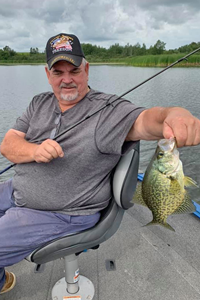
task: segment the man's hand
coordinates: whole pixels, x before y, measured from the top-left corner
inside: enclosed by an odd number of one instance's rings
[[[177,146],[179,147],[186,146],[191,146],[200,144],[200,120],[193,116],[189,111],[182,108],[178,108],[174,107],[169,112],[163,123],[163,134],[164,138],[169,139],[167,138],[175,137],[177,142]]]
[[[138,117],[132,127],[128,134],[126,139],[127,141],[146,140],[158,140],[164,138],[168,139],[172,137],[176,138],[178,148],[179,147],[188,146],[192,146],[200,144],[200,120],[192,115],[189,111],[183,108],[179,107],[171,107],[167,108],[161,107],[155,107],[143,111]]]
[[[61,147],[56,141],[49,139],[46,140],[40,144],[31,143],[25,140],[25,133],[12,129],[10,129],[6,134],[4,138],[0,147],[1,154],[5,157],[12,162],[17,163],[26,163],[35,161],[39,163],[43,162],[44,163],[50,162],[53,158],[54,159],[58,157],[63,157],[64,155],[63,151]]]
[[[33,158],[37,163],[47,163],[54,159],[58,157],[63,157],[64,155],[64,153],[61,147],[56,141],[49,139],[47,139],[39,145],[34,149]]]

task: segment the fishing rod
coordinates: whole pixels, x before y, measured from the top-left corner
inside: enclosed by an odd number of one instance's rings
[[[152,76],[143,81],[127,91],[112,101],[107,103],[107,104],[100,108],[96,111],[89,115],[88,115],[79,121],[77,122],[67,129],[64,130],[60,133],[55,136],[52,140],[56,140],[56,139],[74,128],[84,122],[88,119],[95,115],[99,112],[103,110],[105,108],[113,104],[113,103],[126,95],[144,84],[170,68],[184,60],[187,60],[187,58],[200,50],[200,47],[199,47],[185,56],[179,59],[165,68],[160,71]],[[13,164],[4,169],[5,170],[0,171],[0,175],[2,174],[17,164]]]
[[[162,70],[145,80],[140,83],[129,90],[118,97],[114,100],[108,103],[90,115],[87,115],[87,116],[71,126],[68,129],[64,130],[60,133],[54,137],[54,140],[66,133],[72,129],[85,121],[99,112],[105,108],[113,104],[113,103],[126,95],[142,85],[170,68],[184,60],[187,60],[187,58],[195,53],[200,50],[200,46],[199,48],[195,50],[183,57],[179,59],[175,62],[171,64]]]

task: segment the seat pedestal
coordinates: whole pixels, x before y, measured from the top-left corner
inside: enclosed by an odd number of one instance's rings
[[[69,255],[64,258],[65,264],[65,277],[64,277],[57,282],[54,286],[52,290],[52,300],[68,300],[66,299],[75,300],[88,300],[88,299],[92,300],[94,295],[94,286],[92,282],[87,278],[79,275],[78,260],[77,256],[74,254],[70,254],[72,255]]]
[[[64,277],[57,282],[54,286],[52,290],[52,300],[69,300],[67,299],[74,300],[88,300],[88,299],[92,300],[94,296],[94,286],[92,282],[87,278],[84,276],[80,275],[79,278],[79,288],[78,292],[73,294],[67,292],[67,284],[65,278],[66,277]],[[74,299],[73,297],[74,295]]]

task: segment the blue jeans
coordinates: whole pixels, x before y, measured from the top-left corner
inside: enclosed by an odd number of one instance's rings
[[[78,232],[94,226],[98,221],[100,217],[100,212],[92,215],[80,216],[72,216],[54,212],[34,210],[22,207],[17,207],[14,202],[12,196],[13,189],[12,186],[12,179],[0,184],[0,237],[1,235],[0,244],[0,291],[5,283],[5,272],[4,267],[12,265],[22,260],[31,253],[35,249],[56,238],[64,236],[70,233]]]

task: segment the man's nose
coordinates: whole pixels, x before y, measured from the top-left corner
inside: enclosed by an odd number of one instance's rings
[[[63,74],[62,82],[67,83],[71,83],[73,81],[72,76],[69,72],[67,72]]]

